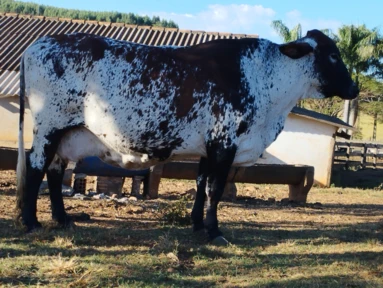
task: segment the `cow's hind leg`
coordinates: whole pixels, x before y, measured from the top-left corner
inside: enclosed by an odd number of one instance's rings
[[[22,191],[18,191],[17,204],[16,211],[17,215],[16,216],[18,221],[21,225],[25,226],[28,231],[42,226],[37,219],[36,212],[37,214],[37,199],[39,190],[43,177],[54,157],[60,140],[64,132],[57,129],[56,131],[43,135],[39,133],[35,133],[32,147],[26,160],[26,168],[25,189]]]
[[[36,215],[38,191],[45,173],[41,167],[36,167],[32,164],[31,157],[35,157],[36,151],[32,148],[26,160],[26,174],[25,179],[26,185],[24,190],[19,192],[20,193],[17,198],[16,216],[17,220],[21,225],[26,227],[27,231],[37,228],[41,227],[41,225],[38,221]]]
[[[196,198],[193,207],[191,215],[193,226],[193,231],[196,232],[204,229],[203,216],[204,218],[204,205],[206,198],[206,189],[207,171],[208,167],[207,158],[202,157],[200,160],[197,181],[197,189]]]
[[[220,245],[227,245],[228,241],[221,235],[223,235],[218,226],[217,211],[218,204],[222,196],[230,169],[235,157],[236,150],[236,146],[224,147],[222,143],[220,144],[208,144],[207,147],[208,162],[207,197],[207,206],[205,226],[207,230],[209,237],[212,241],[213,244]]]
[[[47,177],[51,203],[52,211],[52,219],[58,222],[60,225],[67,226],[71,223],[71,218],[67,215],[65,211],[62,193],[62,184],[65,171],[67,163],[61,159],[57,154],[49,167],[47,171]]]

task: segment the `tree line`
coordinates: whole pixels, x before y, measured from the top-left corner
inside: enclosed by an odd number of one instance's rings
[[[148,16],[142,16],[132,13],[108,12],[100,12],[81,10],[60,8],[52,6],[42,5],[31,2],[25,2],[10,0],[0,0],[0,12],[11,13],[15,13],[29,15],[39,15],[49,17],[58,17],[83,20],[89,20],[102,21],[116,23],[121,23],[137,25],[158,26],[172,28],[178,28],[178,25],[174,21],[162,19],[157,16],[150,17]]]
[[[373,126],[372,140],[376,140],[376,129],[378,121],[383,124],[383,37],[377,28],[369,29],[364,25],[343,25],[335,33],[327,29],[321,30],[335,41],[340,51],[343,60],[349,72],[360,89],[360,96],[356,99],[343,101],[338,98],[334,98],[317,101],[318,100],[308,99],[303,101],[298,105],[326,114],[338,117],[342,115],[345,122],[353,126],[355,125],[359,112],[362,112],[373,117],[374,121]],[[274,20],[271,25],[284,42],[294,41],[302,37],[302,29],[300,23],[290,29],[281,20]],[[353,138],[359,138],[361,133],[354,133]]]

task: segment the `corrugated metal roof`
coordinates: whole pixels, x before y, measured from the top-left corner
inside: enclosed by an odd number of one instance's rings
[[[355,130],[354,127],[349,125],[340,119],[339,118],[320,113],[310,110],[298,107],[294,107],[291,112],[292,113],[300,116],[303,117],[311,119],[338,127],[339,128],[344,128],[348,129]]]
[[[224,39],[255,38],[259,35],[234,34],[187,30],[183,30],[171,28],[129,25],[118,23],[112,23],[92,21],[76,20],[61,18],[54,18],[39,16],[27,16],[10,13],[5,14],[0,14],[0,95],[17,95],[19,92],[19,65],[21,56],[24,50],[41,36],[59,34],[79,32],[95,34],[116,39],[157,46],[162,45],[189,46],[217,39]]]

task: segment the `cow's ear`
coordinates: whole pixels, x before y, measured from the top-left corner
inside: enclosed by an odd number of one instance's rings
[[[313,52],[313,48],[309,43],[303,42],[289,42],[291,43],[281,44],[279,47],[280,52],[285,55],[293,59],[298,59],[312,52]]]

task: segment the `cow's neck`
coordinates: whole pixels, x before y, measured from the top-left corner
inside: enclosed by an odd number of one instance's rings
[[[309,69],[312,65],[313,58],[309,56],[294,60],[285,56],[280,53],[277,45],[268,41],[261,41],[259,47],[253,53],[249,53],[241,58],[241,67],[243,78],[242,80],[247,83],[248,91],[254,98],[254,105],[272,110],[276,113],[292,109],[295,104],[301,99],[308,98],[317,98],[313,95],[312,81]]]

